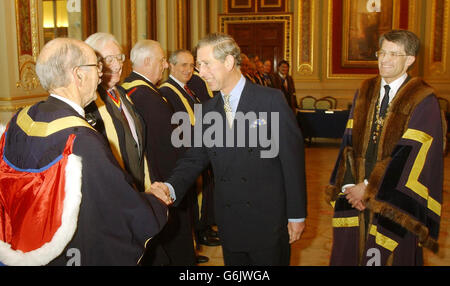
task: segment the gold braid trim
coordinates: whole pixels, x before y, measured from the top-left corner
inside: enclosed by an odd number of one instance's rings
[[[366,193],[364,198],[366,206],[374,213],[378,213],[383,216],[399,224],[418,237],[420,244],[425,247],[436,253],[438,252],[438,245],[437,241],[429,236],[428,228],[420,222],[397,208],[387,203],[376,200],[376,195],[379,189],[386,169],[393,158],[389,157],[380,162],[377,163],[369,179],[369,184],[366,189]]]

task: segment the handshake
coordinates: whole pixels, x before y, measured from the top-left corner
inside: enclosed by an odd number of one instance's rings
[[[170,194],[170,192],[169,187],[165,184],[160,182],[156,182],[151,185],[149,190],[146,190],[146,193],[149,193],[153,195],[167,205],[173,204],[173,200]]]

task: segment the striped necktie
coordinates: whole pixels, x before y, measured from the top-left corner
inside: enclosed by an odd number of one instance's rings
[[[223,96],[224,100],[224,109],[229,126],[230,127],[232,127],[233,123],[233,119],[232,110],[230,103],[230,94],[227,94]]]
[[[188,94],[194,103],[199,103],[199,101],[193,93],[186,84],[184,87],[185,90]]]

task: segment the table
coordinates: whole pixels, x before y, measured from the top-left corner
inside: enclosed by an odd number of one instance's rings
[[[343,134],[344,133],[349,115],[349,110],[305,110],[297,109],[297,120],[302,131],[304,138],[311,138],[315,137],[328,138],[342,138]]]

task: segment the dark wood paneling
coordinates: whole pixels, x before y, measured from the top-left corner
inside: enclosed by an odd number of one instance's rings
[[[288,4],[287,6],[288,0],[227,0],[226,10],[227,9],[226,13],[232,14],[235,13],[248,13],[269,12],[277,12],[275,13],[283,12],[287,12]]]
[[[147,38],[150,39],[157,40],[157,26],[156,5],[156,0],[147,0]]]
[[[257,3],[257,11],[260,12],[287,12],[287,0],[258,0]]]
[[[274,65],[275,65],[284,58],[283,50],[284,52],[284,27],[283,23],[244,23],[242,24],[228,24],[228,32],[236,41],[240,47],[242,52],[248,55],[251,54],[257,55],[262,60],[270,59]]]
[[[256,12],[256,0],[228,0],[227,3],[227,13],[251,13]]]

